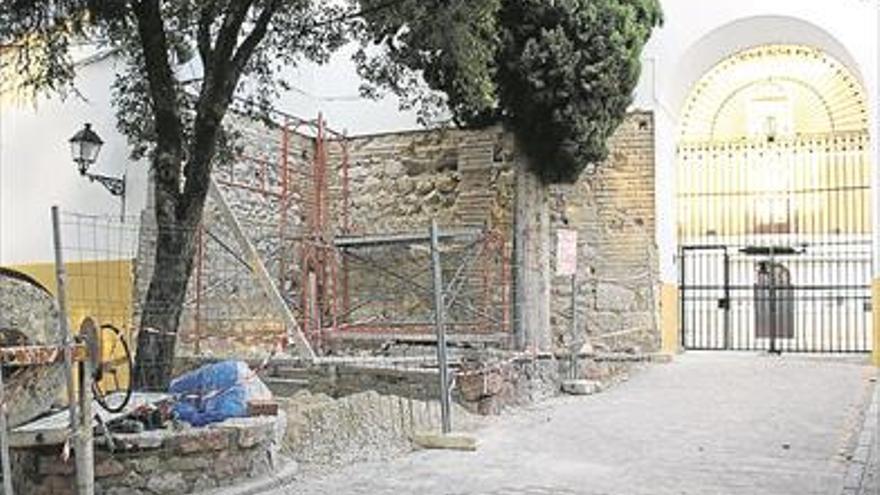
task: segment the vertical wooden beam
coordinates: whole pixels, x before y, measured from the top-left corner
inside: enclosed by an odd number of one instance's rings
[[[98,325],[90,318],[86,318],[80,328],[80,338],[84,340],[88,354],[79,364],[79,375],[80,379],[79,388],[79,414],[76,434],[75,451],[77,490],[78,495],[94,495],[94,457],[92,389],[95,365],[100,358],[100,348],[98,338]]]
[[[536,175],[530,171],[524,155],[517,160],[516,169],[514,253],[515,295],[515,343],[517,348],[533,350],[538,352],[550,350],[552,340],[550,324],[550,273],[549,254],[550,244],[548,190]]]
[[[7,412],[5,390],[2,374],[3,363],[0,359],[0,462],[2,462],[3,491],[3,495],[13,495],[11,464],[7,419]]]

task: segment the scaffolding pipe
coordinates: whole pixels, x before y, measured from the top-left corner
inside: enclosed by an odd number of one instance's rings
[[[442,433],[447,434],[451,432],[451,420],[450,416],[451,408],[449,387],[445,319],[445,313],[444,290],[440,254],[438,228],[435,218],[431,224],[430,232],[433,279],[435,327],[437,338],[437,352],[439,369],[440,389],[441,423]]]

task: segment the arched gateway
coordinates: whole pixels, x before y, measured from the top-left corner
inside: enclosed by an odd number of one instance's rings
[[[701,77],[692,88],[682,110],[677,147],[677,232],[680,249],[681,315],[682,344],[688,349],[722,349],[855,352],[871,350],[871,174],[867,96],[860,82],[842,63],[819,49],[800,45],[765,45],[744,50],[721,61]]]

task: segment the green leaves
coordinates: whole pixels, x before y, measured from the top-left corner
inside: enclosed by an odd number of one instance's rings
[[[653,28],[662,21],[658,1],[654,0],[478,0],[448,1],[402,1],[397,7],[365,18],[361,51],[356,61],[373,94],[381,86],[405,98],[406,104],[434,107],[442,100],[458,124],[481,125],[501,120],[510,126],[529,157],[532,170],[547,183],[575,181],[586,166],[607,158],[606,142],[623,118],[640,73],[640,53]],[[445,98],[425,98],[428,93],[419,87],[419,74],[433,91],[441,92]],[[379,2],[360,1],[366,8]]]
[[[378,87],[387,89],[402,98],[404,107],[419,106],[421,119],[427,123],[443,114],[442,110],[448,108],[459,123],[471,123],[497,111],[497,94],[495,57],[499,41],[496,15],[503,0],[405,0],[392,3],[381,0],[361,0],[360,5],[365,14],[355,33],[361,41],[361,49],[355,56],[359,71],[366,83],[362,90],[365,95],[376,96]],[[443,96],[425,90],[422,84],[423,79],[433,91],[443,92]]]

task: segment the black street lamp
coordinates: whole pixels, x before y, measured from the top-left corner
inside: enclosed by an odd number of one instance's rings
[[[122,196],[124,203],[125,187],[125,178],[118,178],[89,173],[88,170],[95,162],[104,142],[92,129],[91,124],[86,123],[83,128],[71,137],[69,141],[73,160],[77,165],[80,175],[89,178],[90,181],[102,184],[113,196]]]

